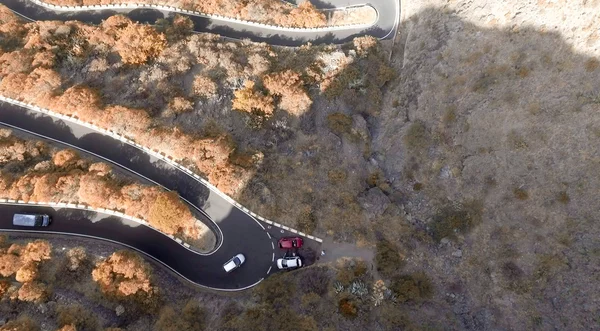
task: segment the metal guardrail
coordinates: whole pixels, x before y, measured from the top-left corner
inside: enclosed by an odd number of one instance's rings
[[[30,201],[7,199],[0,199],[0,205],[4,204],[11,205],[50,206],[51,207],[84,210],[116,216],[123,219],[129,220],[148,227],[166,236],[175,241],[186,249],[194,253],[201,255],[211,255],[209,254],[205,254],[196,250],[192,249],[190,245],[186,243],[181,239],[165,233],[154,227],[143,219],[134,217],[115,210],[103,208],[97,208],[82,204],[78,204],[59,202],[48,202]]]
[[[9,232],[41,233],[44,234],[59,234],[90,238],[102,240],[118,244],[129,248],[149,257],[158,263],[164,266],[173,273],[194,285],[200,287],[215,290],[231,292],[246,290],[255,286],[264,280],[264,276],[254,283],[244,287],[235,289],[231,289],[217,288],[204,285],[195,282],[186,277],[159,259],[135,247],[120,242],[105,238],[88,235],[51,231],[27,230],[2,229],[0,231]],[[81,206],[86,206],[85,210],[107,213],[106,210],[101,212],[100,208],[93,208],[88,206],[77,204],[35,202],[27,202],[20,200],[0,199],[0,204],[11,205],[17,205],[21,204],[26,205],[46,206],[64,208],[85,209]],[[192,250],[188,244],[182,242],[180,239],[170,236],[170,238],[175,240],[179,244],[193,253],[200,255],[204,255],[202,253]],[[147,224],[143,224],[164,235],[165,234],[152,227]],[[135,220],[133,217],[125,215],[120,217]]]
[[[266,223],[303,236],[321,243],[322,239],[299,231],[288,227],[279,223],[274,222],[256,214],[243,206],[226,194],[222,192],[215,186],[188,168],[175,161],[172,156],[160,152],[141,145],[128,138],[113,131],[102,128],[92,123],[83,121],[76,117],[62,114],[31,104],[0,95],[0,101],[4,101],[27,109],[39,112],[68,121],[73,122],[77,124],[102,133],[111,137],[135,147],[163,161],[184,172],[189,176],[193,178],[220,196],[228,202],[246,214],[252,217],[255,221],[259,220]]]
[[[222,15],[205,13],[169,6],[140,3],[113,4],[101,5],[67,6],[56,5],[37,0],[28,0],[38,5],[52,10],[73,12],[80,11],[111,9],[131,9],[146,8],[174,12],[213,19],[227,22],[259,27],[280,31],[293,32],[325,32],[359,28],[367,28],[372,26],[379,20],[379,13],[375,8],[368,4],[358,5],[354,5],[347,7],[341,7],[329,11],[337,10],[354,9],[361,6],[367,6],[372,8],[376,14],[375,20],[370,23],[341,25],[328,27],[310,28],[305,28],[287,27],[268,24],[227,17]]]

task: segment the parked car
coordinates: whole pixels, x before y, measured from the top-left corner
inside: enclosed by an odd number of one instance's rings
[[[285,238],[281,238],[278,242],[280,248],[282,249],[286,249],[301,248],[303,244],[303,239],[299,237],[283,237]]]
[[[43,214],[34,214],[18,213],[13,215],[13,225],[20,226],[38,227],[43,226],[47,226],[51,223],[51,219],[49,215]]]
[[[288,257],[280,258],[277,261],[277,265],[279,269],[289,269],[298,268],[302,267],[302,261],[300,257],[296,256],[292,257]]]
[[[237,254],[223,265],[223,269],[227,272],[230,272],[240,267],[245,261],[245,256],[242,254]]]

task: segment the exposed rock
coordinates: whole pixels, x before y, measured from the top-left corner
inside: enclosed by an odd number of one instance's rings
[[[365,193],[359,196],[358,200],[361,205],[366,212],[369,219],[372,220],[377,217],[382,215],[383,213],[388,207],[390,203],[390,200],[379,188],[375,187],[369,190]]]
[[[452,253],[452,256],[459,258],[463,257],[462,256],[462,250],[456,250],[456,251]]]
[[[48,311],[48,306],[46,304],[42,303],[43,304],[38,305],[38,311],[42,314],[46,314]]]
[[[353,116],[353,123],[352,134],[358,136],[362,139],[366,141],[370,141],[370,133],[368,129],[366,121],[363,116],[357,114]]]
[[[119,305],[115,308],[115,312],[117,316],[120,316],[125,313],[125,309],[123,305]]]

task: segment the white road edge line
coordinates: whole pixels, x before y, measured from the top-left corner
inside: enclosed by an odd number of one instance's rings
[[[10,124],[0,121],[0,125],[4,125],[17,130],[25,132],[32,135],[58,143],[94,156],[114,165],[124,170],[132,173],[168,191],[172,191],[167,188],[151,179],[144,176],[122,165],[111,160],[81,148],[59,140],[40,134],[24,129],[20,128]],[[189,201],[179,195],[180,199],[181,199],[205,216],[209,220],[213,223],[215,227],[218,231],[221,237],[221,241],[217,247],[215,248],[213,252],[206,254],[209,255],[214,253],[223,245],[224,237],[222,231],[216,222],[203,210],[194,205]]]
[[[35,207],[49,207],[55,209],[72,209],[90,211],[100,214],[104,214],[108,216],[115,216],[122,219],[129,220],[138,224],[149,228],[170,239],[175,241],[192,253],[203,256],[208,256],[214,254],[214,252],[208,253],[204,253],[193,250],[189,248],[189,244],[185,243],[179,239],[160,231],[144,221],[144,223],[138,221],[132,216],[120,213],[113,210],[101,208],[95,208],[88,206],[84,207],[74,206],[52,202],[43,203],[39,202],[33,203],[34,202],[11,201],[7,199],[0,199],[0,205],[32,206]]]
[[[368,28],[374,26],[379,20],[379,11],[368,3],[330,9],[330,11],[340,10],[344,10],[348,7],[354,7],[363,6],[370,7],[375,11],[376,16],[373,22],[360,24],[351,24],[314,28],[308,28],[286,27],[263,23],[238,19],[215,14],[203,13],[170,6],[147,4],[139,4],[135,3],[129,4],[106,4],[87,6],[64,6],[56,5],[37,0],[29,0],[39,6],[50,9],[54,11],[65,12],[83,12],[92,10],[115,9],[129,9],[133,10],[139,8],[145,8],[169,12],[182,13],[187,15],[208,18],[214,20],[234,23],[249,26],[257,26],[268,30],[292,32],[325,32],[338,31],[362,28]]]
[[[222,192],[216,187],[209,182],[198,176],[189,169],[159,153],[150,151],[147,147],[139,145],[119,134],[110,133],[106,133],[93,128],[91,124],[80,120],[78,121],[72,116],[67,116],[48,109],[0,95],[0,100],[16,106],[24,108],[31,112],[40,113],[44,115],[77,124],[121,142],[132,146],[161,161],[171,165],[191,178],[199,182],[207,188],[221,197],[242,212],[249,216],[264,230],[264,226],[254,217],[250,213],[248,209],[244,207],[235,200]],[[106,159],[93,153],[85,150],[43,135],[34,133],[30,131],[16,127],[6,123],[0,122],[5,125],[20,130],[75,148],[104,159]],[[221,230],[216,224],[203,210],[196,208],[200,211],[212,221],[222,234]],[[275,222],[272,222],[274,226],[289,228]],[[107,159],[110,162],[130,171],[136,173]],[[190,202],[182,198],[185,201],[189,203],[193,206]],[[224,241],[224,236],[221,240]],[[315,240],[313,236],[311,239]]]
[[[272,266],[270,266],[267,272],[267,276],[269,274],[272,268]]]
[[[274,249],[274,244],[275,243],[271,242],[273,251],[275,248]]]
[[[273,252],[272,255],[272,263],[274,260],[275,255]]]
[[[270,240],[271,238],[272,240],[272,238],[269,232],[266,232]]]
[[[0,229],[0,232],[32,233],[47,234],[55,234],[84,237],[96,239],[114,243],[123,246],[136,251],[144,255],[149,257],[155,261],[166,267],[179,276],[194,285],[200,287],[215,290],[231,292],[239,291],[248,289],[257,285],[265,279],[263,277],[255,283],[242,288],[236,289],[228,289],[216,288],[203,285],[197,283],[189,279],[178,272],[160,260],[149,254],[136,248],[120,242],[109,239],[88,235],[80,234],[68,233],[53,231],[24,230],[5,229]]]

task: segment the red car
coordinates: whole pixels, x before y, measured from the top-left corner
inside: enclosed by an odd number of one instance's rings
[[[282,249],[286,249],[301,248],[303,244],[303,239],[299,237],[284,237],[286,238],[281,238],[278,242],[280,248]]]

